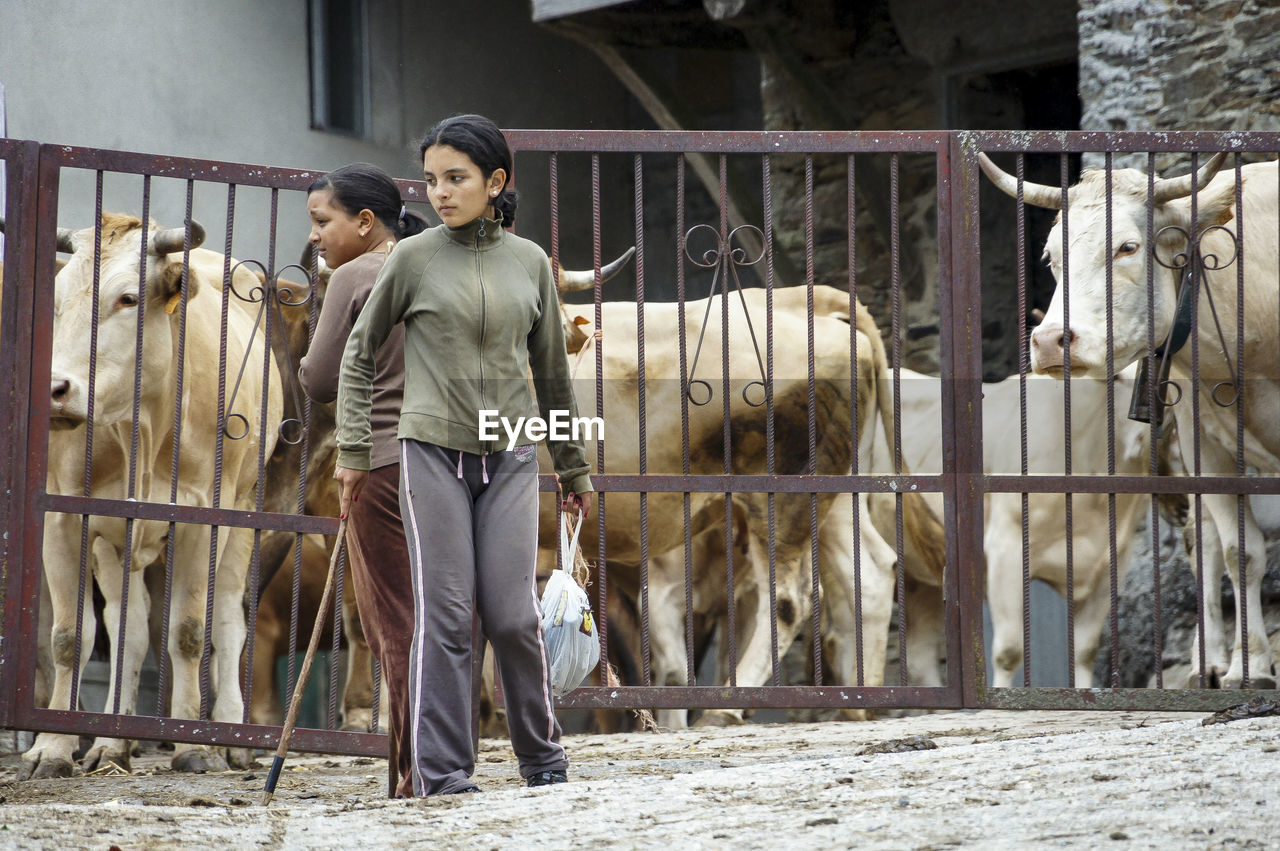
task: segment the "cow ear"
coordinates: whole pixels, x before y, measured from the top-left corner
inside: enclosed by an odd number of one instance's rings
[[[168,304],[176,305],[182,286],[183,264],[179,262],[167,262],[163,267],[158,278],[159,283],[157,296],[162,299]],[[188,300],[194,296],[198,288],[198,277],[193,270],[188,275]]]
[[[1230,222],[1234,217],[1235,185],[1233,181],[1223,181],[1219,185],[1211,186],[1197,194],[1195,215],[1197,220],[1196,225],[1198,230]],[[1168,223],[1179,223],[1185,228],[1189,226],[1191,215],[1191,197],[1183,197],[1166,205],[1174,211],[1173,221]]]
[[[1202,230],[1209,227],[1226,224],[1234,218],[1235,185],[1234,181],[1227,181],[1220,186],[1199,193],[1197,201],[1197,210],[1198,228]]]

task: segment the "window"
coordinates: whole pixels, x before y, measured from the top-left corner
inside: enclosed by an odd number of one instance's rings
[[[369,80],[366,0],[309,0],[309,13],[311,81],[311,125],[315,129],[354,135],[363,138],[369,136]]]

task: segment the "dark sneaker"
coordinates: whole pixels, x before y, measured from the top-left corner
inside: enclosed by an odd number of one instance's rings
[[[531,775],[527,780],[527,787],[537,787],[563,783],[567,783],[567,772],[564,770],[548,770]]]
[[[477,785],[472,784],[442,793],[443,794],[457,794],[476,793],[480,793],[481,789]]]

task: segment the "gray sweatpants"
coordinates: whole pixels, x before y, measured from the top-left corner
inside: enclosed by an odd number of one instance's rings
[[[409,439],[401,439],[401,507],[413,573],[416,621],[410,657],[409,694],[413,729],[412,779],[415,795],[445,794],[468,785],[476,763],[472,739],[472,602],[495,654],[495,669],[502,684],[512,745],[523,778],[548,769],[567,769],[568,757],[559,743],[561,729],[554,715],[547,652],[541,629],[536,581],[538,464],[531,446],[483,457]]]

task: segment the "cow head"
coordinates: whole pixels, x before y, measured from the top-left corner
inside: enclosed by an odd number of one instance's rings
[[[1068,254],[1064,257],[1061,212],[1046,240],[1045,255],[1057,284],[1051,303],[1031,335],[1031,366],[1036,373],[1062,373],[1069,352],[1071,375],[1105,377],[1107,360],[1107,273],[1111,270],[1112,335],[1115,371],[1148,353],[1148,266],[1153,267],[1154,299],[1150,306],[1156,344],[1165,339],[1173,326],[1179,273],[1154,260],[1153,253],[1168,261],[1186,250],[1185,234],[1230,220],[1235,184],[1225,179],[1210,183],[1226,156],[1218,153],[1195,175],[1197,223],[1191,221],[1192,176],[1155,180],[1149,197],[1147,174],[1134,169],[1112,170],[1110,192],[1111,234],[1107,243],[1108,192],[1106,171],[1088,170],[1068,193]],[[1023,181],[1023,199],[1028,204],[1061,211],[1063,198],[1060,188]],[[1003,192],[1017,198],[1017,180],[979,153],[980,167]],[[1150,244],[1147,220],[1150,207],[1157,245]]]
[[[582,328],[591,321],[580,315],[570,316],[568,308],[563,301],[564,294],[568,292],[584,291],[593,289],[595,284],[595,270],[570,270],[555,266],[557,293],[561,300],[560,305],[567,351],[571,354],[578,352],[586,342],[588,336]],[[607,281],[617,274],[636,252],[634,245],[612,262],[601,268],[601,282]]]
[[[103,213],[97,294],[94,289],[95,227],[73,232],[59,228],[59,249],[72,252],[72,257],[55,278],[53,345],[51,372],[51,425],[54,429],[75,427],[86,422],[89,406],[90,346],[95,348],[94,425],[107,426],[132,419],[139,309],[144,308],[142,336],[143,374],[140,387],[143,397],[156,395],[172,384],[169,376],[175,368],[178,309],[182,286],[184,229],[149,226],[143,251],[143,222],[135,217]],[[191,224],[191,247],[197,247],[204,239],[204,229],[194,220]],[[196,297],[197,275],[189,275],[188,299]],[[147,267],[140,276],[141,262]]]

